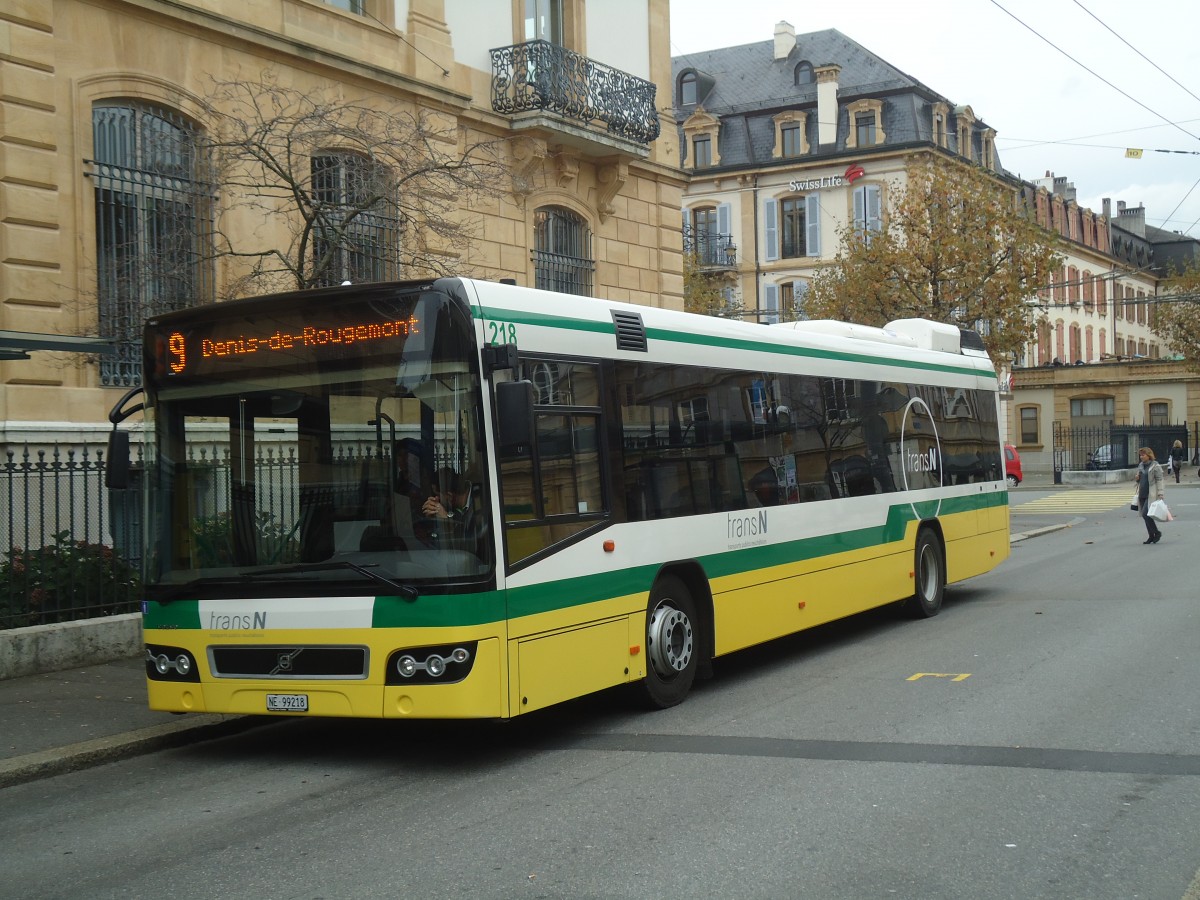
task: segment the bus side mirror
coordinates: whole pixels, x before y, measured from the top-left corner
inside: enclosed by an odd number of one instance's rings
[[[533,386],[530,380],[499,382],[495,385],[498,449],[500,457],[509,458],[529,456],[532,448],[534,431],[533,396]]]
[[[128,432],[114,429],[110,434],[108,444],[107,464],[105,470],[105,486],[110,489],[127,489],[131,464],[130,445],[130,436]]]

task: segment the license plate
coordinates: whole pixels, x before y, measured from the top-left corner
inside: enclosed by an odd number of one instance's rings
[[[266,707],[268,711],[308,712],[308,696],[301,694],[266,694]]]

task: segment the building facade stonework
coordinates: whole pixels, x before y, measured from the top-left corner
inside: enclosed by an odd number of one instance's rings
[[[671,95],[668,0],[557,0],[528,4],[504,0],[206,0],[10,0],[0,12],[6,56],[0,68],[0,101],[5,125],[0,148],[0,332],[103,336],[110,323],[102,267],[105,241],[125,240],[133,217],[104,220],[104,204],[122,202],[101,164],[106,148],[97,147],[101,119],[153,112],[153,121],[201,131],[212,124],[205,102],[214,79],[276,80],[301,92],[334,90],[376,109],[398,109],[432,121],[459,141],[505,141],[509,183],[481,205],[456,211],[475,236],[464,245],[436,248],[463,275],[538,284],[546,258],[562,258],[557,246],[543,247],[546,220],[567,222],[578,231],[570,262],[586,273],[589,294],[649,305],[682,307],[681,202],[683,183],[674,128],[660,129],[655,109]],[[102,361],[73,354],[35,351],[28,359],[0,361],[0,446],[104,439],[107,411],[128,385],[106,376]],[[227,296],[243,271],[234,257],[213,262],[205,300]],[[171,184],[146,187],[133,160],[125,176],[148,204],[161,203]],[[242,215],[221,223],[236,234],[280,227],[276,221]],[[586,63],[596,80],[582,88],[560,74]],[[231,188],[211,184],[208,203],[231,206]],[[145,316],[136,299],[121,307],[120,316]],[[414,265],[387,273],[401,278],[425,275]],[[152,217],[143,204],[142,234]],[[399,240],[420,240],[410,229]]]

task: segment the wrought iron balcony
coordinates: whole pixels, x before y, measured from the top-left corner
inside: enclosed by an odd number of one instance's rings
[[[656,85],[544,40],[538,40],[492,50],[492,109],[498,113],[513,114],[535,110],[545,110],[586,124],[598,120],[606,124],[608,132],[645,144],[652,142],[660,134],[660,124],[655,105]]]
[[[683,248],[685,253],[695,255],[697,265],[703,270],[732,270],[737,268],[737,248],[731,234],[700,231],[690,227],[683,227]]]

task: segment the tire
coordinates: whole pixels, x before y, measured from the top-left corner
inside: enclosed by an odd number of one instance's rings
[[[645,701],[650,708],[663,709],[676,705],[683,701],[694,682],[699,665],[699,655],[702,644],[695,604],[683,582],[675,576],[666,576],[660,579],[652,591],[647,610],[645,643],[647,660],[646,675],[641,685]]]
[[[1015,475],[1007,474],[1006,477],[1007,484],[1010,489],[1019,486],[1019,481]]]
[[[914,595],[904,602],[903,608],[905,613],[914,618],[929,618],[937,615],[942,606],[946,577],[943,549],[940,540],[931,528],[923,528],[918,534],[914,557]]]

